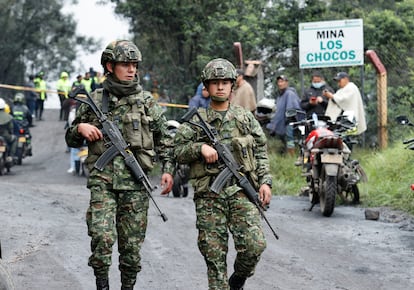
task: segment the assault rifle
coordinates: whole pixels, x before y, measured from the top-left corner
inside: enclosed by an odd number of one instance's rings
[[[109,148],[99,157],[94,166],[98,170],[103,171],[104,167],[115,157],[120,154],[124,159],[125,163],[131,171],[136,179],[144,185],[147,195],[152,201],[158,211],[164,222],[168,220],[167,216],[161,211],[151,194],[154,189],[150,181],[137,160],[129,148],[129,146],[124,139],[118,127],[111,121],[107,117],[99,108],[83,86],[79,86],[70,93],[69,97],[74,99],[82,103],[87,104],[97,117],[102,126],[102,131],[108,140],[105,145]]]
[[[219,193],[223,187],[232,176],[236,178],[240,187],[243,188],[245,194],[249,200],[251,202],[256,206],[260,213],[260,214],[269,227],[276,239],[280,239],[273,228],[264,213],[265,209],[263,207],[259,198],[258,194],[245,175],[241,173],[242,167],[237,163],[228,147],[224,144],[220,143],[217,138],[217,132],[214,127],[209,126],[200,115],[196,107],[192,107],[186,114],[182,116],[181,121],[186,122],[203,130],[211,142],[218,154],[225,167],[216,178],[210,188],[215,193]],[[199,121],[199,124],[191,119],[196,115]]]

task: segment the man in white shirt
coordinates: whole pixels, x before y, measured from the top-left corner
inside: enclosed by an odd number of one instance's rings
[[[357,124],[357,133],[358,135],[362,133],[367,129],[365,117],[364,108],[361,95],[359,89],[354,83],[349,80],[349,75],[345,72],[339,72],[333,79],[338,82],[339,90],[334,94],[328,91],[324,91],[323,95],[329,99],[329,100],[325,115],[329,116],[332,120],[336,120],[339,115],[344,111],[352,111],[355,116]]]

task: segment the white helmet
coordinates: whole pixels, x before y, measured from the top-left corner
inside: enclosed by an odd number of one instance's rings
[[[271,119],[273,116],[276,110],[276,104],[274,99],[264,98],[263,98],[257,103],[256,107],[256,111],[255,113],[258,118],[267,118]]]
[[[6,103],[3,98],[0,98],[0,110],[4,110],[5,109]]]
[[[180,126],[180,123],[178,121],[174,120],[168,120],[167,123],[167,128],[172,137],[176,136],[175,135],[175,134]]]
[[[174,129],[172,128],[178,129],[180,125],[180,123],[178,121],[174,120],[169,120],[168,119],[167,124],[168,129]]]

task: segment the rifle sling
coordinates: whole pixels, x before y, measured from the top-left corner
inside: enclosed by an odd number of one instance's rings
[[[102,110],[103,114],[107,115],[107,114],[109,110],[109,94],[107,90],[103,89],[102,104]]]

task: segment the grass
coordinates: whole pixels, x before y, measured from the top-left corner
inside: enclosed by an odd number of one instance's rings
[[[358,148],[352,153],[352,157],[359,160],[368,177],[368,183],[359,183],[361,206],[366,207],[372,207],[387,206],[399,210],[414,214],[414,191],[410,190],[410,186],[414,181],[414,152],[404,149],[403,145],[395,144],[384,150],[380,151],[374,151]],[[281,195],[298,195],[302,186],[306,186],[305,177],[301,176],[301,167],[293,166],[297,157],[284,156],[277,153],[280,144],[273,140],[269,140],[269,155],[271,170],[273,176],[274,194]]]

